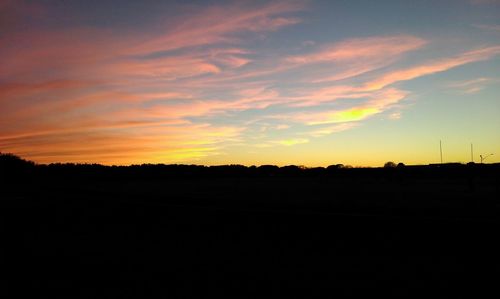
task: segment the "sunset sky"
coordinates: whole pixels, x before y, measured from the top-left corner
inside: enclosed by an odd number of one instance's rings
[[[120,1],[42,1],[0,0],[0,149],[40,163],[61,162],[84,162],[108,164],[171,163],[216,165],[221,164],[326,166],[339,163],[357,166],[381,166],[387,161],[420,164],[439,163],[439,140],[443,140],[443,162],[470,162],[470,143],[474,144],[475,162],[482,155],[495,154],[484,161],[500,163],[500,1],[491,0],[409,1]]]

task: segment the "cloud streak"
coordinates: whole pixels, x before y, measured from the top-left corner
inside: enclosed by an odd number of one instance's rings
[[[474,27],[484,30],[496,32],[500,32],[500,25],[493,24],[495,25],[487,24],[473,24],[473,28]]]
[[[357,60],[374,60],[387,59],[390,57],[403,54],[407,52],[416,50],[424,46],[427,42],[420,38],[408,35],[398,35],[394,36],[387,36],[351,39],[331,45],[324,46],[318,51],[309,54],[297,56],[291,56],[287,58],[288,62],[300,64],[306,64],[328,62],[351,62]]]
[[[238,6],[239,5],[222,7],[216,6],[203,9],[190,17],[188,21],[184,20],[173,26],[173,29],[166,29],[163,35],[151,38],[130,49],[128,53],[135,54],[146,54],[154,52],[170,51],[183,48],[227,42],[234,38],[230,36],[236,32],[247,31],[259,32],[266,31],[274,31],[286,26],[297,24],[300,20],[293,17],[284,17],[283,14],[290,13],[302,10],[304,6],[303,2],[291,1],[279,1],[257,8]]]
[[[422,65],[388,73],[364,85],[362,89],[365,90],[377,90],[398,82],[411,80],[416,78],[441,72],[470,63],[487,60],[499,54],[500,54],[500,46],[493,46],[470,51],[464,53],[448,59],[444,59]]]

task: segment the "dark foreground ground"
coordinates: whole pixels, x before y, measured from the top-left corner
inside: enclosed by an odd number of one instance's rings
[[[0,208],[2,248],[3,298],[29,294],[29,298],[78,297],[82,298],[163,297],[181,298],[218,296],[245,297],[279,296],[294,297],[400,297],[481,298],[492,291],[498,293],[498,215],[500,173],[498,168],[471,172],[462,166],[461,170],[427,170],[412,174],[407,170],[380,170],[356,174],[354,170],[317,175],[262,175],[249,177],[230,175],[166,177],[144,176],[116,178],[70,174],[38,173],[25,180],[3,177]]]

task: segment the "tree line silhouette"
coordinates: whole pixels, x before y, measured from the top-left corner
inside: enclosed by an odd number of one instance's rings
[[[325,167],[307,167],[294,165],[280,166],[273,165],[247,166],[235,164],[212,166],[177,164],[139,164],[127,166],[108,166],[97,164],[56,163],[46,164],[38,164],[21,158],[11,153],[0,153],[0,177],[5,181],[21,179],[42,179],[55,178],[63,180],[68,179],[138,179],[187,178],[253,178],[285,178],[289,177],[304,178],[339,177],[348,178],[371,177],[399,177],[403,178],[424,177],[463,177],[478,176],[497,177],[500,172],[500,163],[490,164],[476,164],[472,163],[464,164],[456,163],[420,165],[406,165],[402,163],[387,162],[383,167],[374,168],[356,167],[340,164],[336,164]]]

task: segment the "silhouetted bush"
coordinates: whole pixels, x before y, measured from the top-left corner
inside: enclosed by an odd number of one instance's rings
[[[333,165],[329,165],[327,168],[327,170],[335,170],[344,168],[346,167],[342,164],[337,164]]]

